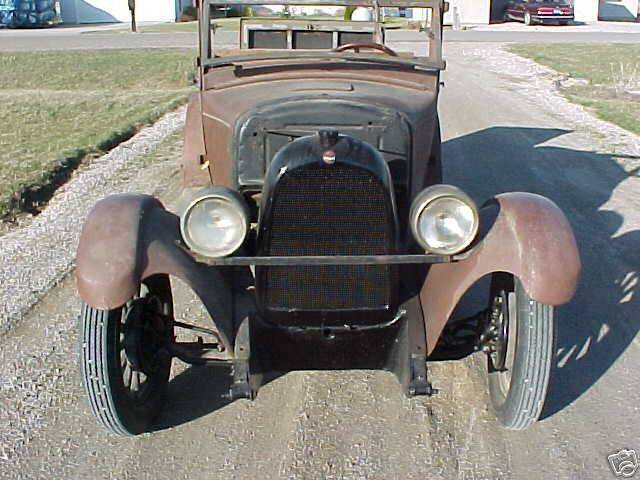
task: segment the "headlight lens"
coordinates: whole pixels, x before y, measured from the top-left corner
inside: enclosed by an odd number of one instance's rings
[[[220,192],[206,192],[202,195],[197,195],[189,204],[181,218],[181,231],[184,241],[191,250],[204,256],[213,257],[221,257],[229,255],[236,251],[243,243],[248,230],[248,220],[245,207],[241,201],[234,192],[218,191]]]
[[[466,248],[475,238],[478,227],[478,214],[474,203],[467,195],[455,187],[447,185],[439,185],[429,188],[422,192],[416,199],[412,208],[412,228],[416,239],[427,251],[438,254],[451,255],[459,252]]]
[[[446,197],[434,201],[424,208],[418,219],[418,229],[421,235],[432,250],[451,252],[456,250],[473,234],[474,222],[474,212],[470,207],[457,199],[450,197]]]

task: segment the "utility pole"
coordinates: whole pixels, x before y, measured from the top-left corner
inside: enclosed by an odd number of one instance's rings
[[[130,11],[131,17],[131,31],[133,32],[137,32],[136,18],[135,13],[135,0],[128,0],[128,6]]]

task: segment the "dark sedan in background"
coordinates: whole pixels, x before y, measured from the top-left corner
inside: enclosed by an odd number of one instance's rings
[[[523,21],[526,25],[530,25],[534,23],[547,24],[566,25],[574,19],[574,13],[572,5],[563,0],[546,0],[542,1],[530,0],[512,0],[507,5],[505,12],[505,20],[512,20]]]

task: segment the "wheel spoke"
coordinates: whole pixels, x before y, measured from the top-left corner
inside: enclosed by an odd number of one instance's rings
[[[158,337],[164,335],[166,330],[164,325],[160,325],[160,321],[165,321],[162,317],[163,303],[159,298],[150,295],[149,291],[142,291],[141,295],[129,303],[122,318],[120,332],[120,360],[122,367],[124,386],[131,398],[136,402],[144,402],[154,387],[154,376],[161,367],[157,364],[159,357],[157,353],[158,347],[164,344]],[[124,348],[125,342],[129,342],[127,349]],[[136,355],[135,359],[128,356],[132,354]],[[129,346],[133,351],[128,351]],[[132,364],[130,360],[134,360]]]
[[[140,380],[139,375],[139,371],[133,371],[132,377],[131,380],[131,390],[136,393],[139,389]]]
[[[125,386],[129,389],[131,388],[132,380],[132,372],[131,365],[127,362],[124,368],[123,377],[123,382]]]
[[[143,372],[139,372],[139,389],[141,396],[145,390],[148,384],[148,379],[147,375]]]

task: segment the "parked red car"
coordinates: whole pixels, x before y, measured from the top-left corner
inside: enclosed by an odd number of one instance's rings
[[[505,20],[512,20],[523,21],[526,25],[530,25],[534,23],[566,25],[574,19],[574,13],[572,5],[563,0],[511,0],[507,5],[505,11]]]

